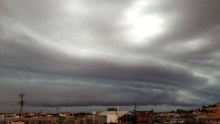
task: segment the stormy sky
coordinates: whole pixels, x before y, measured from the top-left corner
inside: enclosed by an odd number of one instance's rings
[[[30,108],[45,107],[108,106],[132,106],[135,102],[140,105],[159,106],[162,108],[165,106],[196,107],[205,104],[213,104],[220,101],[220,66],[219,62],[220,58],[220,0],[61,0],[57,1],[53,0],[0,0],[0,110],[9,110],[11,106],[5,103],[19,100],[18,93],[25,92],[25,105]]]

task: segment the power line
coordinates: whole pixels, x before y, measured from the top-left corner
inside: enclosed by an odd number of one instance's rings
[[[19,101],[0,101],[0,105],[16,105],[18,102]]]
[[[14,103],[19,101],[0,101],[0,105],[2,103]]]
[[[17,103],[2,103],[4,104],[0,104],[1,105],[17,105]]]
[[[18,101],[9,101],[7,102],[0,102],[0,104],[4,104],[11,103],[18,103]]]

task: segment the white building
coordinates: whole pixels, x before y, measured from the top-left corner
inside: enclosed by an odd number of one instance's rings
[[[118,123],[119,122],[119,118],[125,115],[132,115],[132,113],[128,111],[103,111],[105,112],[101,112],[99,115],[99,117],[103,117],[105,119],[105,123]]]

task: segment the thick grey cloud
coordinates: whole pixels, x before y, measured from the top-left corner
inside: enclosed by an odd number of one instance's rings
[[[51,107],[62,106],[62,107],[102,105],[118,105],[123,106],[132,105],[136,102],[141,105],[164,106],[198,106],[204,104],[211,104],[217,102],[220,94],[218,92],[220,79],[218,62],[220,58],[219,47],[219,30],[220,23],[219,8],[219,1],[195,0],[175,1],[177,0],[157,1],[147,1],[143,0],[137,1],[128,0],[122,1],[110,0],[73,0],[57,1],[45,0],[40,2],[31,0],[0,0],[0,81],[1,101],[13,101],[18,100],[17,96],[19,92],[25,92],[26,105],[32,110],[36,107]],[[0,108],[8,111],[10,107],[6,107],[2,104]]]

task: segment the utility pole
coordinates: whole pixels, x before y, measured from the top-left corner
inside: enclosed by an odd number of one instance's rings
[[[137,108],[137,105],[135,101],[134,111],[136,115]]]
[[[21,122],[22,111],[24,103],[23,97],[25,96],[24,93],[20,93],[19,95],[20,99],[19,103],[20,105],[20,120]]]
[[[57,110],[57,114],[59,114],[59,112],[60,108],[58,107],[55,109]]]
[[[134,122],[132,123],[137,124],[137,105],[135,101],[134,112]]]

